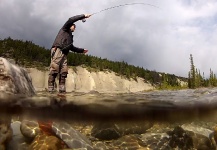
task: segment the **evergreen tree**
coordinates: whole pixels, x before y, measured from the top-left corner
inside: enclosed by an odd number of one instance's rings
[[[190,72],[190,80],[189,78],[190,82],[189,80],[190,83],[189,86],[190,84],[189,88],[195,88],[195,78],[196,74],[195,73],[195,68],[193,60],[193,57],[191,53],[190,55],[190,65],[191,63],[190,69],[191,67]]]

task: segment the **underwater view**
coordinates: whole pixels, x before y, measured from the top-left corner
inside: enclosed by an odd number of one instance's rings
[[[216,113],[217,95],[217,88],[204,88],[193,90],[163,91],[142,92],[127,94],[101,94],[96,92],[88,93],[67,93],[63,95],[56,93],[50,94],[46,92],[37,92],[35,96],[12,95],[10,94],[2,96],[0,102],[1,111],[0,124],[1,148],[10,150],[41,149],[70,149],[105,150],[103,149],[114,150],[124,149],[133,150],[142,149],[156,150],[160,149],[164,150],[177,149],[183,150],[194,149],[202,149],[206,150],[216,149],[217,131],[216,127],[217,121],[215,117]]]

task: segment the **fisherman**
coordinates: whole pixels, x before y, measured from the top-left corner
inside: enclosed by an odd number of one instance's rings
[[[54,42],[51,49],[51,59],[50,70],[48,80],[48,90],[49,92],[53,92],[54,91],[54,87],[55,79],[59,73],[59,93],[65,93],[66,91],[65,83],[67,76],[68,72],[67,61],[67,56],[70,50],[74,52],[81,53],[87,53],[88,51],[87,49],[79,48],[75,47],[73,44],[73,37],[72,32],[74,32],[76,27],[75,22],[81,20],[83,21],[86,18],[88,18],[92,15],[88,14],[84,14],[80,15],[77,15],[70,18],[68,20],[63,26],[58,33]]]

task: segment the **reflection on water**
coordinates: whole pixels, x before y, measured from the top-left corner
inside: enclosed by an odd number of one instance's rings
[[[77,149],[81,148],[86,149],[163,149],[215,149],[217,137],[216,120],[217,89],[211,89],[186,90],[176,91],[156,91],[140,93],[123,94],[75,93],[68,93],[64,95],[50,94],[42,92],[33,97],[27,97],[20,95],[0,95],[0,149],[47,149]]]

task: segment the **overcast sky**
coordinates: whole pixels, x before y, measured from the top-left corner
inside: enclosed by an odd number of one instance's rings
[[[59,30],[68,19],[71,16],[82,14],[91,14],[113,6],[129,3],[144,3],[157,6],[158,8],[148,5],[135,5],[120,7],[107,11],[102,12],[92,16],[84,23],[80,21],[76,23],[77,27],[74,33],[74,45],[78,47],[89,49],[89,55],[105,58],[115,61],[123,61],[133,65],[142,67],[146,69],[159,71],[177,75],[187,77],[190,69],[190,53],[194,58],[194,65],[208,76],[210,67],[217,74],[217,0],[90,0],[37,0],[0,0],[0,38],[3,39],[9,37],[16,39],[28,40],[33,42],[48,49],[50,48]]]

